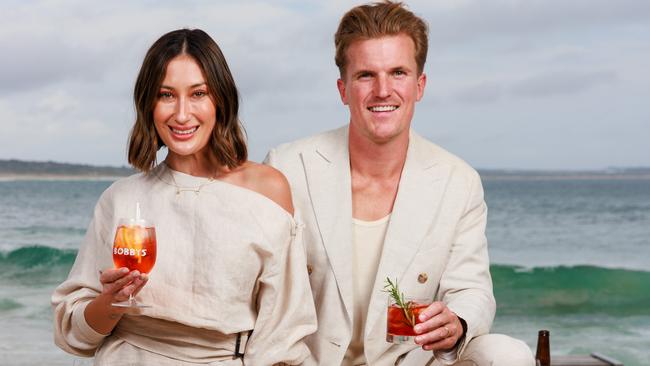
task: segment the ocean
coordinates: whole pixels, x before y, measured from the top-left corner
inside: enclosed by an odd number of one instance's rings
[[[534,350],[538,329],[550,329],[552,355],[600,353],[616,358],[627,366],[650,365],[650,179],[541,179],[485,179],[484,184],[489,211],[488,228],[491,268],[498,308],[492,331],[511,335],[523,340]],[[0,365],[79,365],[77,358],[66,354],[53,344],[50,299],[53,289],[66,278],[91,217],[94,205],[102,191],[110,185],[111,181],[0,181],[0,339]]]

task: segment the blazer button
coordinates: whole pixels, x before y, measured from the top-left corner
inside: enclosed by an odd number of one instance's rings
[[[428,275],[425,273],[420,273],[418,276],[418,282],[422,284],[426,282],[428,279]]]
[[[308,275],[311,275],[312,274],[313,270],[312,266],[308,264],[307,267],[307,271]]]

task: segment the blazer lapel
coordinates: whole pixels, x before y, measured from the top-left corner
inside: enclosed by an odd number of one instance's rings
[[[439,212],[440,203],[451,171],[448,165],[437,163],[434,156],[422,146],[424,142],[420,136],[412,132],[410,136],[406,160],[400,180],[397,196],[393,208],[375,281],[367,316],[365,332],[365,338],[375,326],[385,332],[385,324],[374,324],[380,319],[384,318],[379,316],[386,311],[387,294],[382,292],[385,278],[397,279],[398,283],[402,283],[404,273],[414,258],[422,243],[424,238],[436,222]],[[386,347],[391,346],[386,342]]]
[[[353,291],[352,284],[352,260],[350,244],[352,239],[352,208],[351,185],[348,144],[348,130],[346,126],[337,131],[333,139],[306,151],[301,154],[307,180],[308,188],[322,241],[324,246],[336,280],[341,298],[348,314],[348,319],[352,322]]]

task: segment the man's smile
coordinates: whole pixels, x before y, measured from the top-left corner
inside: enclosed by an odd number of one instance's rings
[[[369,111],[374,112],[391,112],[396,110],[400,107],[396,105],[381,105],[379,106],[372,106],[367,108]]]

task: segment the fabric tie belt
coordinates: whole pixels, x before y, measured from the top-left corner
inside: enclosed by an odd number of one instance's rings
[[[171,358],[188,362],[201,363],[206,363],[229,360],[243,356],[250,332],[243,332],[235,334],[224,334],[217,331],[187,326],[179,323],[142,316],[133,316],[125,315],[111,334],[136,347]]]

